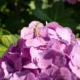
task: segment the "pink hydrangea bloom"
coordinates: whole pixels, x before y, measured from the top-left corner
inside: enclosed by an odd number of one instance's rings
[[[70,55],[71,60],[69,64],[70,67],[74,74],[78,76],[80,79],[80,61],[79,63],[80,59],[80,44],[77,44],[77,42],[74,46]],[[79,42],[78,41],[78,43],[79,43]]]
[[[80,0],[63,0],[63,2],[69,2],[71,4],[76,4],[77,1],[80,1]]]
[[[79,80],[80,78],[80,71],[79,67],[80,67],[80,49],[80,39],[75,39],[75,37],[70,28],[66,27],[64,27],[60,25],[56,22],[52,22],[48,23],[48,21],[45,26],[40,22],[38,21],[32,21],[29,25],[29,27],[24,27],[21,31],[21,35],[19,40],[18,40],[16,45],[12,44],[10,46],[8,49],[0,59],[0,80]]]

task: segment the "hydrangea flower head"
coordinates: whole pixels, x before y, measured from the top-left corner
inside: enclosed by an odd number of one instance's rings
[[[78,2],[76,1],[80,1],[80,0],[67,0],[63,0],[63,2],[69,2],[71,4],[76,4]]]
[[[0,59],[0,80],[79,80],[80,78],[80,61],[80,39],[78,38],[76,39],[70,28],[66,27],[64,27],[60,25],[56,22],[52,22],[48,23],[47,21],[46,25],[44,25],[40,22],[38,21],[32,21],[29,25],[29,27],[24,27],[21,31],[21,35],[18,41],[17,40],[17,45],[11,44],[7,51],[4,54]]]

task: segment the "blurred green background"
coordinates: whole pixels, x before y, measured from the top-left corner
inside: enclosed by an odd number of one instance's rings
[[[66,2],[67,3],[64,3],[60,0],[0,0],[0,56],[2,56],[2,55],[9,46],[11,43],[15,43],[19,37],[20,33],[20,31],[24,26],[28,26],[28,25],[31,21],[36,20],[43,22],[45,25],[45,21],[49,21],[47,22],[53,21],[57,21],[60,25],[70,27],[74,33],[75,35],[75,37],[80,37],[80,2],[77,2],[77,3],[73,5]]]

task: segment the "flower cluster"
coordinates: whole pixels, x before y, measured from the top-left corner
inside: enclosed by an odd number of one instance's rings
[[[76,4],[77,1],[80,2],[80,0],[63,0],[63,2],[69,2],[71,4]]]
[[[7,51],[4,54],[0,59],[0,80],[80,80],[80,39],[78,38],[76,39],[70,28],[66,27],[62,27],[62,26],[55,22],[49,22],[51,23],[46,22],[46,26],[45,26],[41,23],[38,21],[32,21],[29,25],[29,27],[25,27],[21,30],[21,34],[20,38],[17,42],[17,44],[11,44]]]

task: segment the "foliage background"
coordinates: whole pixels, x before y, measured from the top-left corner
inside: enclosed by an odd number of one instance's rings
[[[10,45],[12,43],[16,43],[16,42],[19,37],[20,31],[24,26],[28,26],[28,25],[31,21],[36,20],[43,22],[45,25],[45,21],[49,21],[48,22],[52,21],[56,21],[61,25],[65,27],[66,26],[70,27],[74,33],[75,35],[75,37],[80,37],[80,2],[77,2],[77,3],[73,5],[66,2],[67,3],[64,3],[60,0],[0,0],[0,56],[2,56],[2,55]]]

